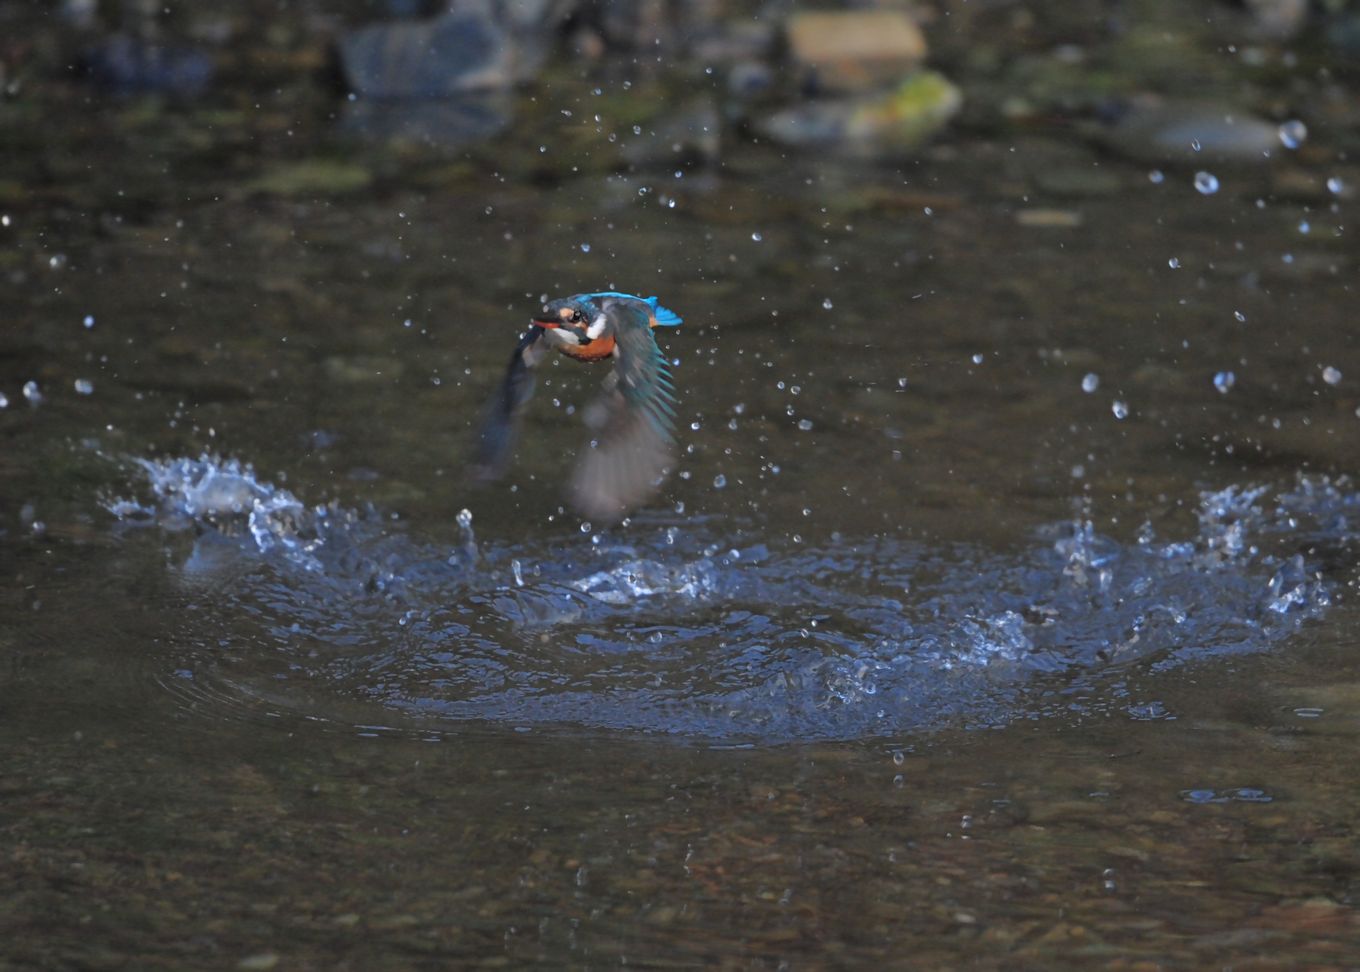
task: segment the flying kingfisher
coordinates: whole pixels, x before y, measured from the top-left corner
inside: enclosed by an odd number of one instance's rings
[[[477,436],[473,475],[482,482],[499,478],[509,462],[518,416],[533,393],[533,370],[551,348],[580,361],[593,362],[612,359],[614,366],[599,397],[583,413],[592,435],[569,484],[569,500],[582,515],[602,521],[614,521],[648,497],[668,470],[673,458],[674,391],[667,363],[651,332],[656,326],[677,327],[683,320],[653,297],[645,298],[608,290],[561,298],[545,303],[514,350],[500,388],[488,406]]]

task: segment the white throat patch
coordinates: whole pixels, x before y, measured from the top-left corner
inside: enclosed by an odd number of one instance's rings
[[[607,320],[605,315],[602,313],[594,319],[586,330],[587,337],[593,341],[602,335],[607,324]]]

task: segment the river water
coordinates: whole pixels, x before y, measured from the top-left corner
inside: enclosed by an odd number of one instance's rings
[[[1360,953],[1354,754],[1360,699],[1354,656],[1360,520],[1360,364],[1349,218],[1360,173],[1322,127],[1297,149],[1240,166],[1164,166],[1126,159],[1065,130],[960,129],[908,161],[840,160],[733,142],[720,163],[618,173],[595,157],[629,91],[588,82],[550,86],[518,130],[470,151],[354,141],[315,94],[191,106],[95,98],[74,87],[5,107],[17,124],[3,199],[0,371],[0,663],[7,886],[2,961],[20,968],[443,968],[477,964],[1004,967],[1347,965]],[[507,480],[474,489],[462,474],[473,423],[540,297],[605,288],[660,295],[686,322],[661,336],[679,393],[680,464],[654,502],[618,526],[584,523],[567,508],[565,487],[600,370],[564,360],[546,369]]]

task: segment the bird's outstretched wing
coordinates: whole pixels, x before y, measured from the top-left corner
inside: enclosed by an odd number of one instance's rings
[[[610,300],[604,309],[614,318],[616,367],[599,399],[590,407],[586,416],[594,434],[573,475],[570,496],[575,509],[589,518],[607,523],[619,519],[649,496],[673,462],[674,392],[667,364],[652,335],[648,315],[638,304]]]
[[[504,377],[496,394],[488,404],[478,428],[470,474],[474,480],[485,482],[499,478],[504,473],[512,452],[519,414],[532,395],[534,383],[533,369],[545,352],[539,342],[545,329],[532,325],[521,338],[511,357]]]

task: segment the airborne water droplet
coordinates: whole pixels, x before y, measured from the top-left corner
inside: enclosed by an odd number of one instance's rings
[[[93,393],[94,389],[93,383],[87,379],[75,379],[73,385],[75,392],[80,395],[87,396]]]
[[[1179,269],[1181,265],[1179,259],[1175,257],[1173,257],[1168,260],[1168,266],[1172,269]]]
[[[725,487],[727,483],[725,475],[719,474],[714,477],[713,482],[714,488],[721,489]]]
[[[1336,385],[1341,381],[1342,377],[1341,371],[1334,367],[1329,365],[1324,368],[1322,372],[1322,377],[1325,382],[1330,385]]]
[[[1126,402],[1117,399],[1111,405],[1112,412],[1116,419],[1123,420],[1129,415],[1129,408]]]
[[[1307,138],[1308,132],[1306,125],[1300,120],[1294,119],[1285,122],[1280,125],[1277,132],[1279,139],[1284,146],[1292,150],[1299,148]]]
[[[1247,320],[1245,313],[1239,310],[1235,310],[1234,315],[1235,319],[1240,322],[1244,322]]]
[[[758,231],[751,233],[751,239],[756,242],[760,242],[763,241],[763,235]]]
[[[1235,383],[1235,374],[1231,371],[1221,371],[1214,376],[1213,381],[1215,388],[1222,394],[1226,394],[1232,388]]]
[[[1204,195],[1211,195],[1217,192],[1220,187],[1220,183],[1216,176],[1209,172],[1205,171],[1197,171],[1194,177],[1194,186],[1197,191]]]
[[[1099,376],[1093,372],[1085,375],[1082,380],[1081,385],[1083,392],[1090,394],[1098,389],[1100,381]]]
[[[833,301],[829,298],[825,298],[822,303],[823,309],[827,310],[831,310],[833,307]]]
[[[1165,177],[1163,172],[1157,168],[1148,172],[1148,180],[1154,184],[1160,184],[1164,182]]]
[[[1345,187],[1343,180],[1339,177],[1334,176],[1327,179],[1326,184],[1327,189],[1334,195],[1339,195],[1344,191]]]

